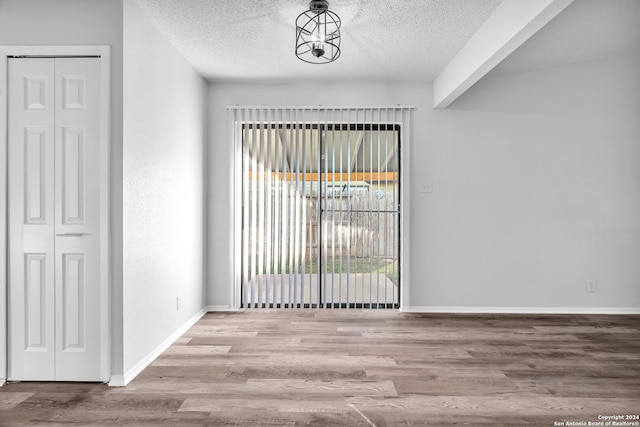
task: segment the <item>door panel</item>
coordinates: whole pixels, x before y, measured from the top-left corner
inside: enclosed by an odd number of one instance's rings
[[[99,60],[95,58],[21,58],[9,60],[9,309],[9,380],[56,380],[89,381],[100,379],[100,371],[99,228]]]
[[[54,95],[54,59],[32,60],[12,60],[9,63],[9,227],[10,278],[9,301],[10,353],[9,357],[10,379],[34,380],[39,379],[50,380],[55,378],[54,305],[54,221]]]
[[[56,105],[55,114],[56,144],[55,148],[56,168],[55,178],[56,300],[56,380],[85,381],[99,379],[100,366],[99,281],[99,194],[99,60],[95,58],[56,58]]]
[[[61,285],[62,313],[62,340],[61,351],[82,351],[86,350],[86,343],[84,330],[85,326],[86,309],[84,305],[86,280],[84,266],[85,256],[81,254],[64,254],[62,257],[62,281]]]
[[[52,197],[51,191],[47,187],[46,176],[47,172],[46,168],[47,150],[50,146],[50,141],[53,135],[44,127],[38,127],[30,126],[24,128],[24,164],[25,172],[24,176],[25,224],[46,224],[47,218],[46,206],[47,196]],[[48,220],[52,220],[51,214]]]
[[[70,128],[66,127],[62,129],[61,164],[62,168],[60,193],[61,199],[61,224],[65,225],[70,224],[80,225],[84,224],[85,220],[84,182],[85,176],[84,154],[85,148],[85,128]]]
[[[48,295],[47,274],[49,269],[47,265],[47,256],[44,254],[25,254],[25,274],[24,279],[25,283],[24,302],[24,307],[26,323],[25,328],[25,346],[27,351],[42,352],[46,352],[49,345],[50,338],[50,334],[47,327],[49,323],[47,317],[47,304],[52,298]]]

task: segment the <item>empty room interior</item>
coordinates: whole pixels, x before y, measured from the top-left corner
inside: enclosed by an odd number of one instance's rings
[[[640,425],[640,0],[0,0],[0,426],[47,425],[313,426],[506,425]]]

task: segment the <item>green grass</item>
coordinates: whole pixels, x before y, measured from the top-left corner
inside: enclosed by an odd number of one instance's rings
[[[319,263],[317,258],[311,259],[307,259],[304,264],[304,272],[302,262],[298,263],[298,272],[307,274],[312,273],[349,273],[353,274],[358,273],[378,273],[385,274],[394,284],[398,284],[399,275],[398,262],[393,260],[381,258],[361,258],[341,256],[337,255],[333,258],[330,253],[322,262],[319,271]],[[263,274],[287,274],[292,273],[296,270],[295,266],[290,266],[288,262],[282,270],[278,265],[275,270],[273,269],[264,268]]]

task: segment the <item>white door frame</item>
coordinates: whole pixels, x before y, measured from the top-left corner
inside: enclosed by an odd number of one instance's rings
[[[100,185],[101,191],[100,200],[100,326],[102,359],[99,378],[104,382],[110,381],[110,349],[111,345],[110,312],[111,279],[110,270],[110,231],[109,227],[110,217],[110,96],[110,71],[111,59],[109,46],[14,46],[0,45],[0,212],[5,220],[0,227],[0,385],[5,384],[8,373],[8,343],[7,306],[8,273],[7,269],[8,251],[8,185],[7,181],[8,127],[8,58],[12,56],[100,56],[100,86]]]

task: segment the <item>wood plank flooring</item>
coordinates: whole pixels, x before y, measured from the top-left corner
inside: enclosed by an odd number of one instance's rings
[[[236,313],[209,313],[126,387],[116,388],[100,384],[48,383],[13,383],[0,387],[0,426],[46,425],[193,426],[437,426],[448,425],[493,426],[555,426],[604,421],[598,416],[640,415],[640,316],[552,315],[475,315],[405,314],[394,311],[330,310],[252,310]],[[619,420],[632,423],[640,420]]]

